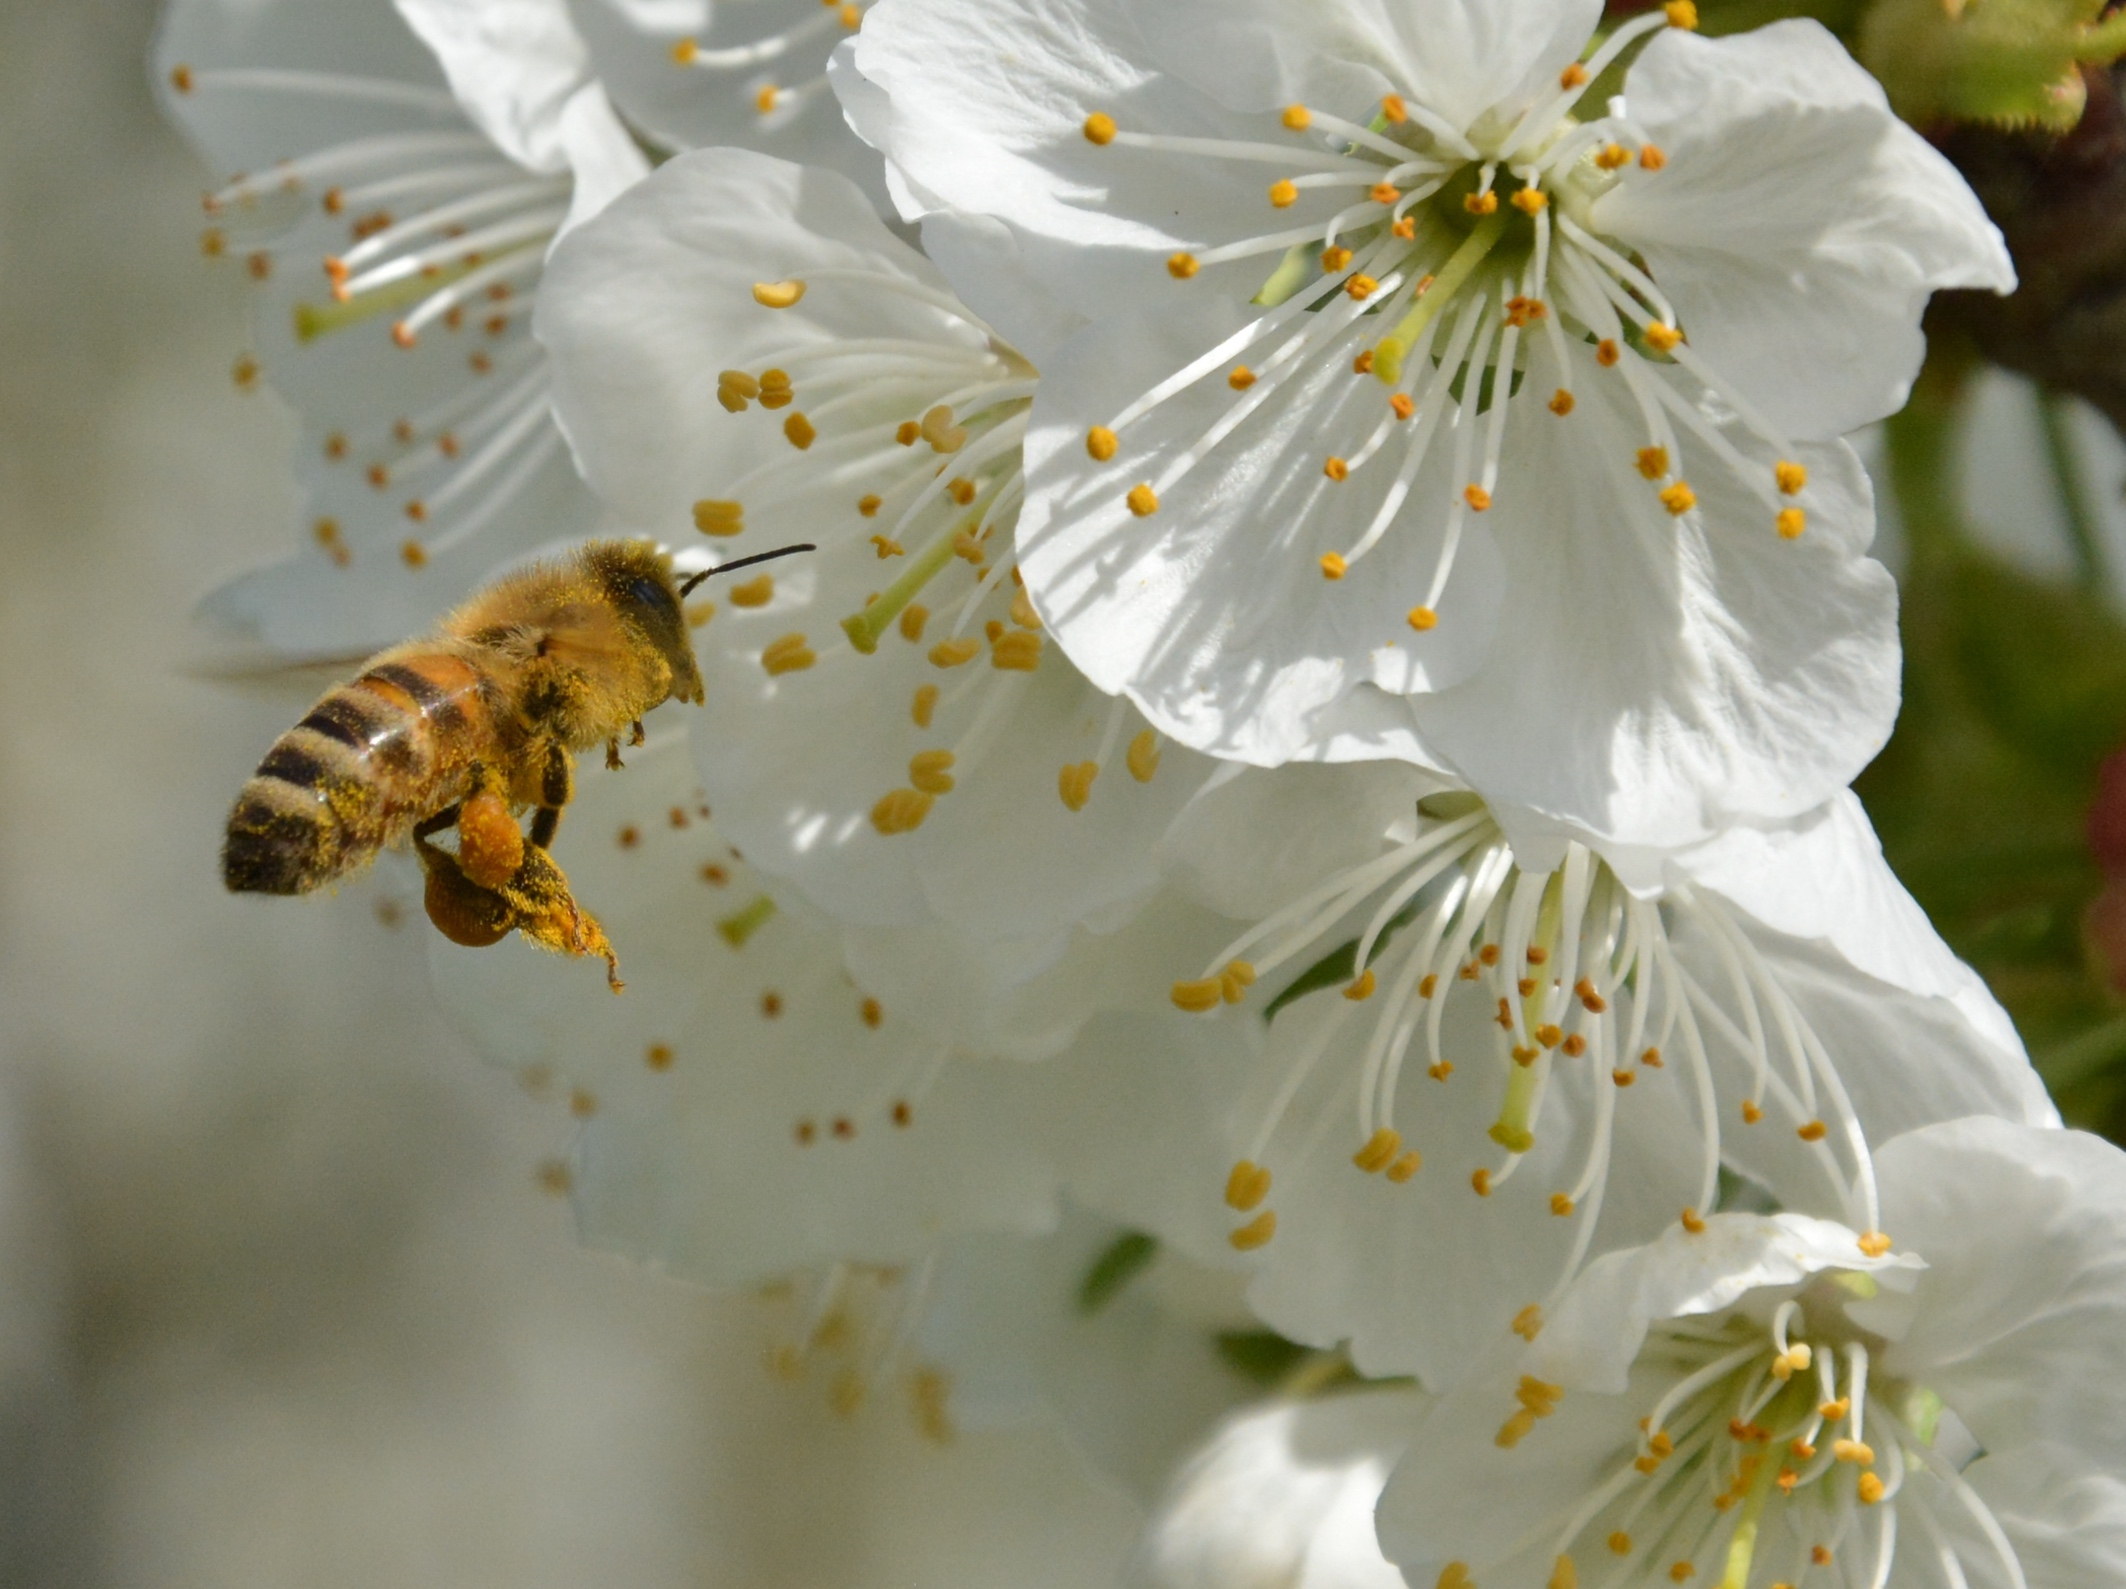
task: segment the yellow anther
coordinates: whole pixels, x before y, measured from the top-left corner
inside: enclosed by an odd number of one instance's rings
[[[1416,218],[1407,214],[1393,222],[1391,229],[1392,233],[1398,240],[1407,241],[1413,240],[1416,234]]]
[[[861,7],[853,3],[844,3],[837,7],[838,20],[845,29],[853,31],[860,29],[863,15]]]
[[[1605,368],[1610,368],[1617,365],[1621,357],[1621,351],[1617,342],[1613,339],[1604,339],[1598,343],[1596,355],[1598,364]]]
[[[1561,73],[1559,80],[1560,88],[1568,90],[1584,87],[1590,79],[1585,67],[1576,62],[1566,67]]]
[[[411,569],[419,569],[425,566],[428,560],[428,553],[417,541],[409,540],[401,544],[400,553],[402,562]]]
[[[752,295],[755,301],[762,306],[777,310],[790,308],[802,299],[807,289],[804,281],[796,279],[774,282],[763,282],[752,284]]]
[[[1530,1045],[1525,1046],[1517,1045],[1510,1050],[1511,1056],[1515,1063],[1525,1068],[1531,1065],[1541,1054],[1542,1050],[1538,1047]],[[1510,1025],[1510,1016],[1501,1024]]]
[[[799,450],[809,449],[817,435],[815,428],[802,412],[793,411],[786,419],[783,426],[784,433],[790,444]]]
[[[1601,169],[1607,171],[1616,171],[1629,163],[1631,158],[1629,151],[1620,144],[1612,142],[1603,147],[1595,156],[1595,164]]]
[[[1695,1575],[1695,1565],[1688,1561],[1680,1560],[1671,1565],[1667,1573],[1672,1581],[1678,1584],[1686,1582]]]
[[[1227,377],[1228,386],[1235,391],[1245,391],[1254,384],[1257,378],[1254,372],[1244,365],[1234,367]]]
[[[1283,126],[1288,130],[1297,131],[1307,130],[1311,125],[1311,113],[1305,105],[1296,103],[1285,107],[1281,118]]]
[[[1186,280],[1194,277],[1199,271],[1199,263],[1191,252],[1179,251],[1168,257],[1167,268],[1170,276],[1177,280]]]
[[[1612,1081],[1618,1088],[1624,1088],[1633,1085],[1635,1078],[1635,1073],[1627,1069],[1618,1068],[1612,1071]]]
[[[759,399],[764,407],[773,409],[787,406],[794,398],[794,390],[789,375],[783,370],[772,368],[763,372],[759,380]]]
[[[1437,613],[1430,607],[1420,605],[1411,609],[1407,615],[1407,622],[1412,629],[1419,632],[1427,632],[1435,628],[1439,621]]]
[[[1839,1398],[1819,1404],[1817,1412],[1826,1422],[1835,1423],[1841,1421],[1847,1417],[1850,1410],[1850,1398]]]
[[[1833,1560],[1833,1553],[1829,1548],[1821,1544],[1812,1545],[1810,1554],[1812,1563],[1817,1566],[1830,1566]]]
[[[1466,1564],[1459,1561],[1454,1561],[1447,1564],[1438,1577],[1435,1589],[1475,1589]]]
[[[918,424],[919,434],[936,452],[949,454],[957,451],[965,445],[969,435],[965,429],[954,424],[954,414],[950,406],[941,404],[933,407],[924,414]]]
[[[1361,1002],[1371,997],[1377,987],[1376,973],[1369,967],[1344,988],[1343,995],[1346,999],[1355,1002]]]
[[[1369,1174],[1378,1173],[1386,1169],[1402,1152],[1402,1139],[1398,1132],[1387,1126],[1376,1131],[1353,1156],[1354,1166]]]
[[[1576,400],[1572,391],[1559,387],[1548,404],[1549,410],[1559,417],[1569,416],[1576,407]]]
[[[1495,1436],[1495,1443],[1500,1449],[1512,1450],[1535,1428],[1536,1415],[1524,1406],[1511,1415]]]
[[[1881,1501],[1885,1493],[1885,1485],[1881,1478],[1872,1471],[1861,1473],[1858,1481],[1857,1492],[1859,1500],[1865,1505],[1875,1505]]]
[[[1832,1451],[1835,1460],[1865,1466],[1873,1465],[1876,1455],[1870,1446],[1863,1442],[1849,1439],[1838,1439],[1833,1442]]]
[[[1647,326],[1644,334],[1646,342],[1656,351],[1665,354],[1672,353],[1684,340],[1682,333],[1675,328],[1660,322],[1653,322]]]
[[[1405,1184],[1417,1174],[1422,1166],[1421,1155],[1413,1149],[1401,1154],[1384,1172],[1386,1179],[1395,1184]]]
[[[1400,95],[1390,94],[1383,97],[1382,104],[1382,114],[1390,124],[1400,124],[1408,119],[1407,105]]]
[[[1347,479],[1349,474],[1349,463],[1341,457],[1332,455],[1325,460],[1323,472],[1332,481],[1341,482]]]
[[[808,669],[818,660],[801,633],[792,633],[779,638],[764,649],[761,656],[761,664],[766,673],[771,676]]]
[[[963,638],[942,642],[931,649],[927,656],[931,663],[941,668],[957,667],[973,659],[981,651],[981,642],[970,638]]]
[[[921,436],[921,426],[918,421],[910,420],[901,423],[896,430],[896,441],[904,447],[912,447]]]
[[[1562,1193],[1553,1193],[1549,1201],[1550,1209],[1554,1216],[1562,1218],[1571,1216],[1575,1209],[1575,1202],[1569,1195]]]
[[[1149,517],[1159,510],[1159,499],[1148,483],[1139,483],[1129,491],[1125,500],[1131,512],[1137,517]]]
[[[918,791],[932,795],[941,795],[951,792],[957,785],[949,771],[955,764],[956,759],[953,752],[941,749],[921,751],[909,762],[909,781]]]
[[[1641,168],[1649,172],[1656,172],[1662,170],[1668,161],[1665,152],[1658,146],[1648,143],[1639,151],[1638,162]]]
[[[1352,369],[1355,375],[1363,376],[1373,372],[1376,361],[1374,349],[1363,349],[1354,357]]]
[[[1544,1316],[1539,1304],[1529,1304],[1517,1313],[1510,1325],[1512,1333],[1531,1343],[1539,1336],[1544,1324]]]
[[[992,666],[998,670],[1033,672],[1038,669],[1042,648],[1042,638],[1039,634],[1023,630],[1013,630],[996,637],[992,645]]]
[[[1471,215],[1481,217],[1495,214],[1498,208],[1497,194],[1492,191],[1467,194],[1463,201],[1464,210]]]
[[[1813,1459],[1817,1453],[1817,1447],[1799,1438],[1790,1443],[1789,1450],[1794,1457],[1803,1462],[1807,1462]]]
[[[1547,207],[1549,202],[1548,196],[1544,191],[1534,188],[1522,188],[1513,195],[1511,201],[1516,208],[1526,215],[1533,216]]]
[[[870,817],[873,826],[881,835],[892,836],[913,831],[920,827],[935,803],[935,796],[910,788],[892,790],[874,805]]]
[[[1472,484],[1465,488],[1464,499],[1472,510],[1479,513],[1488,511],[1493,503],[1492,494],[1480,485]]]
[[[1560,1028],[1552,1024],[1544,1024],[1536,1029],[1534,1035],[1539,1043],[1545,1048],[1555,1048],[1563,1041],[1563,1034]]]
[[[1639,450],[1636,456],[1637,470],[1648,481],[1660,480],[1669,472],[1670,458],[1666,448],[1656,445]]]
[[[1744,1123],[1750,1125],[1760,1123],[1764,1117],[1764,1112],[1760,1104],[1752,1100],[1744,1099],[1741,1105],[1741,1113]]]
[[[1680,1216],[1680,1222],[1685,1230],[1692,1235],[1703,1234],[1706,1228],[1706,1221],[1695,1210],[1685,1207]]]
[[[1666,17],[1672,27],[1694,31],[1699,25],[1698,9],[1693,0],[1670,0],[1663,6]]]
[[[1118,448],[1118,439],[1114,431],[1104,426],[1094,426],[1087,431],[1086,448],[1089,457],[1098,462],[1106,462],[1114,457]]]
[[[1800,538],[1806,528],[1806,512],[1799,508],[1791,507],[1781,510],[1778,514],[1775,521],[1778,532],[1782,538],[1792,540]]]
[[[1478,1168],[1471,1176],[1472,1189],[1480,1197],[1487,1197],[1491,1195],[1492,1187],[1492,1177],[1489,1168]]]
[[[1662,1051],[1657,1047],[1649,1047],[1643,1051],[1640,1057],[1640,1063],[1645,1066],[1658,1069],[1663,1067]]]
[[[929,616],[928,608],[918,603],[911,603],[902,613],[898,621],[898,628],[903,638],[911,642],[920,642]]]
[[[1489,1128],[1487,1135],[1507,1152],[1517,1155],[1525,1154],[1534,1148],[1536,1139],[1532,1131],[1524,1126],[1515,1125],[1501,1119]]]
[[[1146,728],[1133,737],[1126,755],[1126,764],[1133,779],[1141,784],[1151,782],[1159,767],[1161,755],[1161,742],[1155,730]]]
[[[1228,963],[1219,979],[1221,998],[1227,1004],[1241,1003],[1247,989],[1256,982],[1256,971],[1250,962],[1235,960]]]
[[[1271,1187],[1273,1177],[1268,1169],[1246,1160],[1235,1162],[1229,1175],[1225,1192],[1225,1200],[1228,1206],[1238,1212],[1251,1212],[1264,1201]]]
[[[1083,134],[1088,141],[1098,146],[1104,146],[1112,142],[1118,131],[1117,125],[1111,116],[1103,112],[1095,112],[1087,116],[1083,124]]]
[[[1089,802],[1093,784],[1100,770],[1097,762],[1087,761],[1082,763],[1066,765],[1059,772],[1059,793],[1063,804],[1074,813],[1082,811]]]
[[[874,546],[878,560],[885,560],[895,556],[905,555],[905,549],[901,544],[882,534],[874,534],[867,539]]]
[[[1868,1232],[1859,1237],[1858,1245],[1863,1254],[1872,1258],[1879,1258],[1889,1253],[1893,1245],[1892,1239],[1886,1234],[1881,1232]]]
[[[1409,394],[1399,392],[1390,397],[1390,407],[1398,421],[1406,421],[1412,418],[1416,410],[1416,403]]]
[[[1370,297],[1378,288],[1379,282],[1371,276],[1362,273],[1351,276],[1344,284],[1343,290],[1355,301],[1362,301]]]
[[[1041,626],[1041,620],[1032,605],[1030,598],[1023,588],[1014,593],[1010,609],[1011,620],[1022,628],[1037,631]]]
[[[1687,482],[1679,481],[1658,493],[1658,498],[1672,516],[1681,517],[1692,511],[1697,506],[1697,499],[1693,490]]]
[[[1574,991],[1585,1009],[1597,1015],[1606,1012],[1608,1005],[1606,1000],[1598,991],[1590,979],[1583,977],[1575,986]]]
[[[917,727],[925,729],[930,727],[940,692],[938,686],[931,684],[924,684],[915,691],[911,709],[911,717]]]
[[[1797,1136],[1804,1142],[1814,1143],[1823,1141],[1828,1136],[1828,1125],[1820,1120],[1812,1120],[1797,1129]]]
[[[729,597],[733,605],[740,608],[751,609],[767,605],[773,599],[774,583],[772,574],[762,574],[755,579],[733,587],[729,590]]]
[[[1205,1013],[1217,1009],[1223,1002],[1221,978],[1214,977],[1199,980],[1176,982],[1169,991],[1171,1000],[1178,1008],[1191,1013]]]
[[[1563,1386],[1542,1381],[1527,1374],[1519,1378],[1516,1390],[1516,1397],[1520,1404],[1540,1418],[1551,1416],[1565,1393]]]
[[[1281,179],[1269,187],[1268,194],[1271,205],[1280,208],[1289,207],[1298,201],[1299,191],[1295,183],[1288,179]]]
[[[744,527],[744,512],[742,504],[735,501],[704,499],[694,503],[692,511],[696,528],[705,535],[721,537],[734,536],[743,532]]]
[[[1486,967],[1497,966],[1501,958],[1501,949],[1496,943],[1487,943],[1480,946],[1477,956],[1478,963]]]
[[[1276,1235],[1277,1217],[1274,1210],[1265,1210],[1247,1224],[1231,1232],[1228,1239],[1232,1247],[1243,1252],[1256,1250],[1266,1245]]]
[[[741,400],[738,406],[742,409],[744,400],[750,400],[759,396],[762,384],[746,372],[734,369],[728,369],[718,373],[719,396],[728,393]]]
[[[1386,206],[1395,204],[1402,196],[1402,191],[1390,182],[1382,181],[1374,185],[1369,191],[1368,197],[1374,203]]]
[[[1808,469],[1802,464],[1781,459],[1775,466],[1775,476],[1778,489],[1782,494],[1796,495],[1806,487],[1809,477]]]
[[[774,112],[780,96],[780,91],[773,83],[760,87],[755,96],[756,112],[764,116]]]
[[[1605,1542],[1612,1553],[1621,1556],[1630,1554],[1632,1547],[1631,1535],[1620,1530],[1611,1533]]]
[[[1324,578],[1330,581],[1340,581],[1346,574],[1348,567],[1345,559],[1339,554],[1331,552],[1320,557],[1319,564]]]
[[[1650,1454],[1664,1460],[1675,1452],[1673,1438],[1664,1431],[1651,1433],[1648,1443]]]

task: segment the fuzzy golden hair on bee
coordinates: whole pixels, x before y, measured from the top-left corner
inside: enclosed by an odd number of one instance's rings
[[[573,791],[575,755],[603,742],[609,768],[621,767],[621,739],[643,743],[642,717],[669,699],[697,705],[706,698],[681,601],[698,579],[810,546],[738,560],[681,583],[669,554],[648,540],[596,540],[567,555],[508,573],[469,597],[428,634],[373,656],[277,741],[241,792],[229,819],[222,855],[223,878],[230,891],[298,895],[329,885],[367,866],[381,849],[412,844],[428,874],[431,918],[458,942],[493,942],[513,930],[562,953],[603,955],[617,992],[616,962],[602,930],[575,902],[549,850]],[[528,809],[534,814],[519,846],[498,837]],[[452,827],[461,827],[456,852],[433,842]]]

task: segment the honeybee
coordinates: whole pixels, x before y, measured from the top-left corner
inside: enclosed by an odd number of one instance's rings
[[[574,789],[574,755],[604,741],[608,768],[620,767],[620,736],[643,743],[642,716],[669,699],[700,704],[705,698],[682,604],[694,586],[713,575],[813,547],[797,546],[740,559],[680,580],[669,555],[644,540],[600,540],[490,583],[445,617],[433,633],[372,656],[355,679],[328,692],[295,727],[280,737],[240,792],[228,822],[222,854],[223,879],[231,892],[308,893],[362,869],[382,848],[412,843],[426,875],[425,906],[432,923],[455,943],[484,947],[517,930],[534,943],[570,956],[602,956],[613,991],[621,991],[615,952],[595,918],[578,905],[549,851]],[[455,825],[455,853],[433,842]],[[519,811],[534,811],[528,832],[518,829]]]

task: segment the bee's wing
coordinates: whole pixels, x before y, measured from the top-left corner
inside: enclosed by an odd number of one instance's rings
[[[184,676],[205,681],[257,698],[275,701],[296,709],[311,703],[334,687],[357,676],[372,653],[368,650],[294,657],[262,646],[227,644],[201,649],[181,660],[176,671]]]

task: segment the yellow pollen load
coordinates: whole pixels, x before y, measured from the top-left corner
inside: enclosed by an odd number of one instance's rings
[[[1029,672],[1037,671],[1042,648],[1042,637],[1038,634],[1022,630],[1008,632],[995,639],[992,645],[992,666],[998,670]]]
[[[750,609],[765,606],[772,600],[774,589],[773,575],[764,573],[753,580],[731,588],[728,596],[735,607]]]
[[[1339,554],[1331,552],[1323,555],[1318,562],[1325,580],[1340,581],[1347,572],[1347,561]]]
[[[918,791],[933,795],[941,795],[951,792],[957,785],[949,770],[955,765],[956,757],[951,751],[940,749],[921,751],[909,762],[909,781]]]
[[[1783,539],[1794,540],[1800,538],[1805,532],[1807,523],[1805,511],[1799,508],[1787,508],[1780,511],[1776,517],[1775,522],[1778,533]]]
[[[1086,449],[1089,456],[1096,462],[1107,462],[1115,456],[1118,449],[1118,438],[1113,430],[1103,426],[1093,426],[1087,432]]]
[[[1680,1222],[1685,1230],[1692,1235],[1703,1234],[1706,1229],[1705,1219],[1693,1209],[1686,1207],[1680,1215]]]
[[[1883,1232],[1869,1232],[1862,1235],[1858,1240],[1859,1249],[1868,1257],[1875,1258],[1887,1255],[1894,1245],[1891,1238]]]
[[[1536,1304],[1529,1304],[1516,1314],[1510,1325],[1511,1332],[1531,1344],[1540,1334],[1545,1322],[1541,1307]]]
[[[779,638],[764,649],[761,658],[763,669],[771,676],[809,669],[816,663],[816,656],[801,633],[792,633]]]
[[[930,727],[940,692],[937,685],[925,684],[916,689],[911,708],[911,717],[917,727],[925,729]]]
[[[1613,172],[1619,170],[1630,162],[1631,154],[1619,143],[1611,142],[1595,155],[1595,163],[1601,170]]]
[[[1406,421],[1413,417],[1416,407],[1414,400],[1408,393],[1395,393],[1390,400],[1390,407],[1398,421]]]
[[[792,307],[801,300],[807,289],[806,283],[798,278],[774,282],[755,282],[751,289],[754,300],[764,307],[780,310]]]
[[[1567,67],[1561,72],[1559,80],[1560,87],[1567,90],[1584,87],[1590,80],[1589,75],[1584,66],[1576,62]]]
[[[1098,762],[1088,761],[1067,765],[1060,769],[1058,783],[1060,797],[1065,807],[1074,813],[1082,811],[1089,802],[1094,782],[1100,770]]]
[[[1569,389],[1560,388],[1555,393],[1548,405],[1551,412],[1561,418],[1570,415],[1576,407],[1576,399]]]
[[[1553,1215],[1560,1218],[1568,1217],[1574,1212],[1575,1203],[1569,1195],[1562,1193],[1554,1193],[1549,1200],[1550,1209]]]
[[[1408,120],[1407,105],[1400,95],[1390,94],[1382,98],[1382,114],[1390,124],[1400,124]]]
[[[1347,461],[1340,457],[1332,456],[1325,460],[1324,473],[1331,480],[1341,482],[1348,478],[1349,468]]]
[[[935,804],[935,796],[910,788],[892,790],[875,804],[870,814],[872,825],[883,836],[894,836],[913,831],[920,827]]]
[[[1178,251],[1169,257],[1167,264],[1168,273],[1176,280],[1185,280],[1193,278],[1199,271],[1199,264],[1194,255],[1186,251]]]
[[[1277,1216],[1274,1210],[1265,1210],[1249,1223],[1231,1232],[1228,1239],[1231,1246],[1238,1251],[1255,1251],[1266,1245],[1275,1236],[1277,1225]]]
[[[1158,498],[1148,483],[1139,483],[1130,490],[1125,500],[1131,512],[1138,517],[1149,517],[1156,513],[1159,507]]]
[[[1548,195],[1540,189],[1524,188],[1514,194],[1511,201],[1515,207],[1523,213],[1532,217],[1547,207],[1549,202]]]
[[[1159,767],[1161,754],[1160,740],[1155,730],[1146,728],[1133,737],[1126,755],[1126,764],[1133,779],[1141,784],[1151,782]]]
[[[1481,217],[1496,214],[1498,207],[1497,193],[1490,191],[1468,194],[1463,201],[1465,211],[1471,215]]]
[[[740,534],[745,529],[742,503],[726,500],[704,499],[693,503],[693,519],[698,532],[713,537],[728,537]]]
[[[1246,1159],[1235,1163],[1228,1177],[1224,1199],[1228,1206],[1238,1212],[1252,1212],[1266,1199],[1272,1183],[1271,1171]]]
[[[1812,1120],[1797,1129],[1797,1136],[1804,1142],[1815,1143],[1823,1141],[1828,1136],[1828,1126],[1822,1120]]]
[[[1112,142],[1118,131],[1117,125],[1111,116],[1103,112],[1094,112],[1086,117],[1082,128],[1085,139],[1097,146],[1106,146]]]
[[[1692,511],[1697,506],[1697,499],[1693,490],[1686,482],[1679,481],[1658,493],[1658,497],[1662,504],[1672,516],[1681,517]]]
[[[1644,334],[1647,344],[1656,351],[1663,354],[1670,354],[1685,340],[1680,330],[1660,322],[1653,322],[1647,326]]]
[[[1638,162],[1641,168],[1649,172],[1657,172],[1666,167],[1667,159],[1664,151],[1656,145],[1646,144],[1639,152]]]
[[[1493,504],[1492,494],[1480,485],[1472,484],[1465,488],[1464,497],[1469,507],[1474,511],[1480,513],[1487,512]]]
[[[1383,1126],[1353,1155],[1353,1164],[1367,1174],[1379,1173],[1387,1169],[1402,1152],[1402,1139],[1397,1131]]]
[[[981,650],[981,643],[968,637],[939,643],[927,654],[931,664],[941,668],[950,668],[959,666],[973,659]]]
[[[1370,998],[1377,988],[1377,980],[1375,972],[1369,967],[1343,990],[1343,997],[1353,1002],[1362,1002]]]
[[[1807,486],[1809,475],[1805,465],[1781,459],[1775,466],[1775,477],[1779,491],[1786,495],[1796,495]]]
[[[1254,384],[1257,378],[1254,372],[1243,364],[1234,368],[1227,377],[1228,386],[1235,391],[1245,391]]]
[[[1605,368],[1613,368],[1618,364],[1621,354],[1618,344],[1612,339],[1605,338],[1598,343],[1596,355],[1598,364]]]
[[[1270,202],[1274,207],[1283,208],[1289,207],[1296,203],[1300,192],[1295,183],[1288,179],[1281,179],[1269,187],[1268,194]]]
[[[1669,455],[1665,447],[1651,446],[1638,451],[1635,457],[1638,471],[1647,481],[1656,481],[1668,474],[1670,465]]]
[[[969,435],[965,429],[954,424],[954,414],[950,406],[941,404],[933,407],[924,414],[918,424],[918,433],[937,453],[946,454],[955,452],[965,445]]]
[[[809,449],[816,437],[816,431],[803,412],[793,411],[784,422],[783,430],[787,440],[800,451]]]
[[[1283,126],[1289,131],[1306,131],[1311,125],[1311,113],[1305,105],[1296,103],[1286,107],[1281,118]]]
[[[1344,290],[1353,300],[1362,301],[1370,297],[1378,288],[1379,282],[1369,275],[1358,274],[1349,278],[1344,285]]]
[[[759,400],[764,408],[774,409],[788,406],[794,399],[794,390],[789,375],[783,370],[773,368],[763,371],[759,379]]]
[[[918,643],[922,638],[930,611],[920,603],[911,603],[902,613],[898,621],[898,628],[903,638],[912,643]]]

